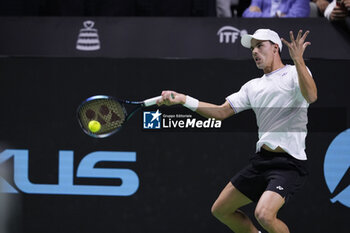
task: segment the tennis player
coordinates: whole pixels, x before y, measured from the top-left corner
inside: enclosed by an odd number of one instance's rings
[[[251,109],[255,112],[259,129],[259,139],[256,145],[256,153],[251,157],[249,165],[237,173],[222,191],[212,207],[212,212],[214,216],[236,233],[255,233],[259,232],[252,222],[239,208],[252,202],[256,202],[255,217],[261,226],[270,233],[288,233],[289,229],[284,222],[277,218],[278,211],[303,184],[308,173],[306,166],[305,144],[307,117],[307,109],[309,105],[317,100],[317,88],[310,71],[306,66],[303,58],[303,54],[307,46],[312,43],[305,41],[309,31],[304,33],[300,30],[295,39],[292,31],[290,34],[290,42],[280,38],[276,32],[268,29],[259,29],[252,35],[243,35],[240,43],[245,47],[250,49],[254,60],[258,69],[262,69],[264,73],[262,77],[253,79],[243,85],[239,91],[227,97],[225,103],[217,105],[200,101],[190,96],[171,91],[162,91],[162,99],[157,103],[167,105],[182,104],[201,115],[210,118],[214,118],[222,120],[247,109]],[[280,55],[282,48],[282,41],[288,47],[290,56],[295,65],[283,65]]]

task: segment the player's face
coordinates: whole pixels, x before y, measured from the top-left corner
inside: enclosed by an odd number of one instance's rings
[[[274,57],[273,49],[274,51],[274,45],[269,42],[271,41],[264,41],[253,39],[252,38],[251,43],[252,56],[255,62],[258,69],[263,69],[264,71],[267,67],[272,66]]]

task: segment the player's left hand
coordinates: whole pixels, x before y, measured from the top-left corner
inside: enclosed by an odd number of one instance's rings
[[[288,47],[290,56],[294,62],[299,60],[302,59],[303,59],[303,54],[307,46],[311,45],[311,43],[309,42],[305,42],[306,38],[310,31],[306,31],[303,36],[302,34],[302,30],[299,30],[298,34],[296,39],[295,39],[292,31],[290,31],[290,38],[291,42],[286,41],[285,39],[281,38],[282,42]]]

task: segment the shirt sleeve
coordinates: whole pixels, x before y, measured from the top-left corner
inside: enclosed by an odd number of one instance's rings
[[[238,92],[232,94],[225,98],[229,102],[235,113],[239,113],[240,112],[251,108],[250,99],[249,101],[248,92],[248,88],[249,82],[245,84],[244,84]]]

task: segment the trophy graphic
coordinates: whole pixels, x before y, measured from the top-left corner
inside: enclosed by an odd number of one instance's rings
[[[88,20],[83,23],[84,27],[83,29],[80,29],[77,42],[76,47],[77,50],[86,51],[92,51],[99,50],[100,48],[100,43],[98,34],[98,30],[93,28],[95,23],[92,21]]]

